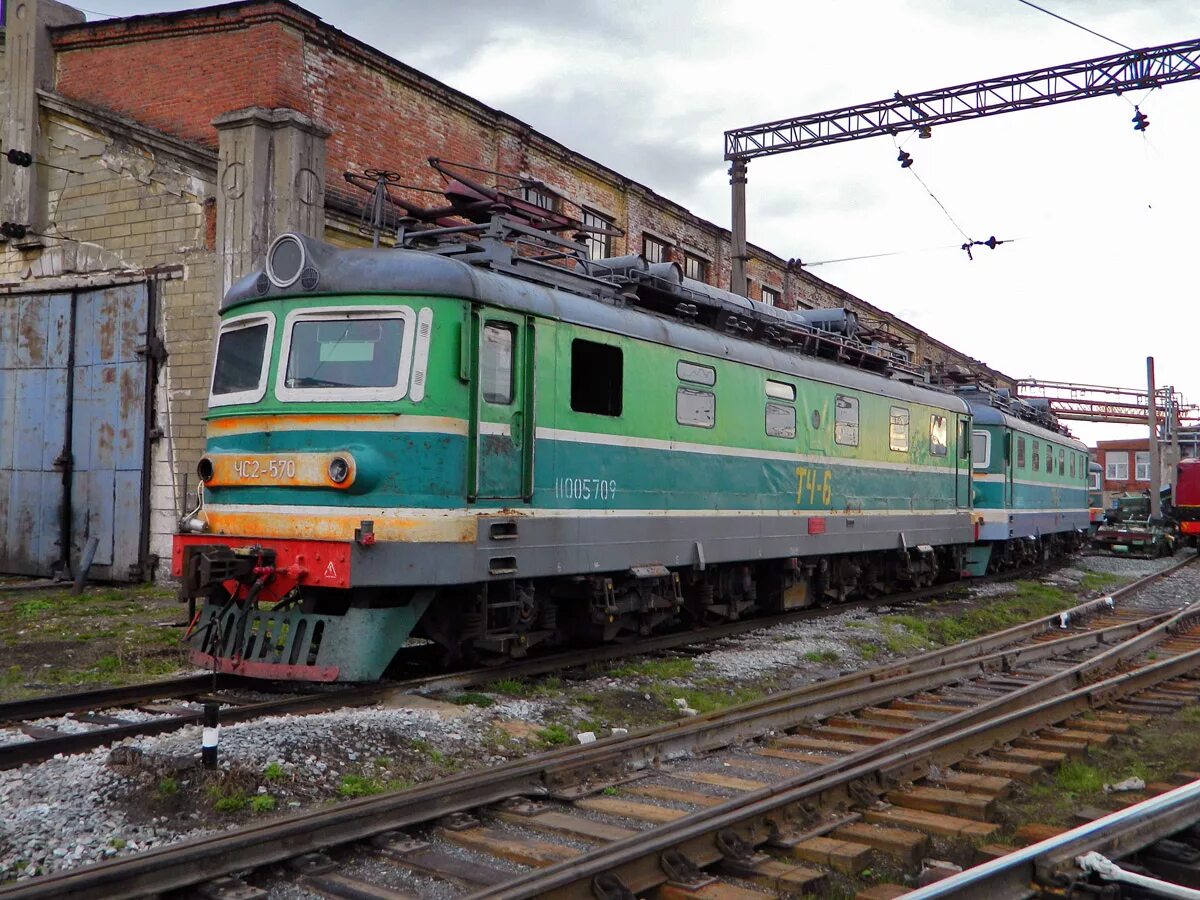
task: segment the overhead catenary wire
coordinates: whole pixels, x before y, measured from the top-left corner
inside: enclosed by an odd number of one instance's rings
[[[1039,11],[1101,39],[1127,50],[1133,52],[1135,48],[1074,21],[1060,14],[1054,12],[1028,0],[1016,0],[1029,7]]]

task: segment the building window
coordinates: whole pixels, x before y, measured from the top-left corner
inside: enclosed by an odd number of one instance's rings
[[[613,234],[585,232],[589,259],[594,260],[611,258],[612,252]],[[582,215],[582,224],[587,229],[595,229],[602,232],[613,230],[613,223],[598,213],[584,208]]]
[[[707,428],[712,428],[715,424],[715,395],[707,391],[701,391],[683,387],[678,387],[677,392],[677,420],[678,424]]]
[[[934,456],[947,456],[947,421],[944,415],[933,414],[930,419],[930,453]]]
[[[836,443],[849,446],[859,446],[859,402],[857,398],[841,395],[835,395],[835,439]]]
[[[571,380],[571,407],[573,411],[614,417],[622,415],[623,366],[622,352],[620,348],[576,338],[572,343]]]
[[[761,299],[764,304],[772,306],[780,306],[781,293],[764,285],[761,289]]]
[[[483,336],[483,346],[480,363],[482,379],[483,397],[487,403],[502,405],[512,404],[513,396],[513,368],[514,326],[492,323],[484,325]]]
[[[1135,454],[1135,480],[1148,482],[1150,479],[1150,455],[1148,451],[1137,451]]]
[[[526,185],[522,190],[522,199],[542,209],[553,212],[558,210],[558,196],[546,187],[535,185]]]
[[[649,263],[660,263],[669,261],[669,251],[671,245],[667,242],[649,235],[644,235],[643,250],[643,255]]]
[[[1127,481],[1129,477],[1129,457],[1128,452],[1107,451],[1105,455],[1105,478],[1109,481]]]
[[[772,436],[791,439],[796,437],[796,411],[794,407],[780,403],[767,402],[765,410],[765,428],[767,435]]]
[[[891,451],[907,452],[909,448],[909,426],[910,414],[907,408],[892,406],[890,410],[889,443]]]
[[[1025,461],[1026,445],[1025,437],[1021,436],[1017,436],[1016,457],[1016,466],[1021,469],[1025,468],[1026,460]]]
[[[709,262],[705,259],[697,255],[690,253],[685,253],[685,276],[697,281],[707,282],[709,273]]]

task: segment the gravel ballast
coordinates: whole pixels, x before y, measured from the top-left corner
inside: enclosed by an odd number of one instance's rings
[[[686,715],[673,700],[735,699],[737,689],[769,692],[885,662],[891,654],[886,638],[897,629],[879,624],[888,608],[840,610],[816,621],[765,628],[682,653],[614,663],[607,673],[526,683],[507,693],[491,691],[426,700],[397,697],[389,704],[302,716],[271,717],[221,728],[220,769],[212,773],[199,767],[200,729],[193,727],[164,735],[127,740],[116,754],[104,749],[0,773],[0,881],[69,868],[170,843],[333,800],[400,787],[466,769],[492,765],[575,738],[576,730],[593,730],[602,738],[614,727],[633,728]],[[1074,586],[1088,573],[1132,580],[1177,561],[1083,557],[1047,580]],[[1186,569],[1126,602],[1150,610],[1173,608],[1200,597],[1200,569]],[[1001,600],[1017,588],[1002,583],[977,586],[955,602],[955,609]],[[23,738],[11,729],[0,733],[0,742]],[[921,615],[921,605],[906,605],[904,614]],[[79,723],[52,721],[69,729]]]

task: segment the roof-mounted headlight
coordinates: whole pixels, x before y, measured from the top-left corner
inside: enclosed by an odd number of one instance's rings
[[[303,242],[294,234],[289,233],[280,236],[273,242],[268,250],[266,260],[266,274],[271,283],[278,288],[287,288],[294,284],[304,270],[307,262],[307,256]]]

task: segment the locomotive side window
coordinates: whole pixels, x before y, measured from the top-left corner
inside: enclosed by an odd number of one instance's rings
[[[947,455],[947,430],[946,417],[938,414],[932,414],[930,420],[930,455],[943,457]]]
[[[1046,446],[1046,471],[1049,473],[1053,473],[1054,469],[1054,446],[1048,443]]]
[[[339,400],[395,400],[404,397],[407,390],[413,349],[410,325],[415,316],[408,307],[391,307],[386,309],[343,308],[297,310],[289,314],[275,391],[280,400],[296,401]]]
[[[796,398],[796,387],[791,384],[767,379],[765,387],[767,396],[778,399],[784,400],[790,402],[794,402]]]
[[[511,404],[513,400],[513,366],[515,335],[514,329],[511,325],[488,322],[483,329],[483,339],[480,360],[480,369],[482,393],[485,401],[492,404],[505,405]]]
[[[1016,459],[1016,467],[1022,469],[1026,466],[1025,458],[1026,444],[1024,436],[1017,436]]]
[[[1039,442],[1036,440],[1032,440],[1032,470],[1035,472],[1040,471],[1040,459]]]
[[[576,338],[572,341],[571,364],[571,409],[577,412],[616,417],[621,415],[623,406],[623,354],[620,348]]]
[[[772,436],[791,439],[796,437],[796,411],[794,407],[776,402],[767,402],[765,412],[765,429],[767,435]]]
[[[680,386],[677,390],[676,417],[679,424],[698,427],[711,428],[715,426],[715,396],[712,392],[696,390]]]
[[[1065,475],[1066,470],[1065,459],[1065,451],[1063,448],[1059,448],[1058,453],[1058,474],[1061,476]]]
[[[709,386],[715,385],[716,379],[715,369],[708,366],[681,360],[676,365],[677,377],[681,380]]]
[[[841,395],[835,395],[835,439],[836,443],[849,446],[859,446],[859,402],[857,398]]]
[[[265,382],[269,359],[268,350],[274,319],[262,316],[249,316],[227,321],[222,327],[218,340],[213,373],[210,406],[257,402],[265,394]]]
[[[909,427],[910,413],[908,408],[892,406],[890,410],[889,423],[889,446],[892,451],[907,452],[909,448]]]
[[[971,450],[969,434],[969,420],[961,418],[957,420],[957,437],[958,453],[959,459],[969,459]]]
[[[1070,456],[1069,473],[1071,478],[1076,478],[1076,454],[1071,452]]]
[[[972,468],[979,470],[986,470],[990,464],[990,434],[982,430],[975,430],[972,434]]]

